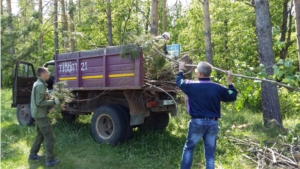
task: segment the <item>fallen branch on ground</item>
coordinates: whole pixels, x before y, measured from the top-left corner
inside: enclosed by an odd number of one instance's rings
[[[284,168],[300,168],[300,160],[297,156],[300,152],[298,151],[300,147],[297,144],[293,145],[289,145],[292,149],[294,151],[290,151],[289,148],[283,148],[282,144],[283,145],[285,145],[288,143],[283,143],[283,144],[276,142],[274,143],[272,147],[262,146],[261,144],[257,143],[256,142],[249,139],[240,139],[232,137],[225,137],[227,138],[232,142],[238,145],[246,146],[249,153],[248,155],[244,154],[241,155],[257,164],[257,168],[266,168],[272,166],[276,166]]]

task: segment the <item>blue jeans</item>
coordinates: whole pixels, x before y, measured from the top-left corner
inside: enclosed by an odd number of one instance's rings
[[[193,157],[193,151],[195,147],[195,146],[199,141],[202,137],[204,141],[204,150],[206,162],[206,169],[214,169],[214,155],[216,147],[216,140],[218,132],[218,121],[215,121],[211,119],[191,119],[189,123],[189,126],[187,139],[184,147],[182,156],[181,169],[190,169],[192,165]]]

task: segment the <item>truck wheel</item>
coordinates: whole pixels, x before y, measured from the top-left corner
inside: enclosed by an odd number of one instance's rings
[[[101,106],[101,107],[97,109],[94,113],[92,117],[91,124],[91,128],[92,134],[95,140],[100,143],[105,143],[116,144],[124,140],[125,135],[126,131],[126,122],[124,119],[122,114],[117,111],[119,110],[112,106]]]
[[[166,128],[169,122],[169,114],[166,112],[161,113],[153,115],[148,116],[150,117],[145,118],[145,120],[143,124],[138,127],[143,130],[143,129],[150,130],[161,130]]]
[[[76,120],[76,118],[77,120],[79,116],[78,115],[70,114],[66,111],[63,111],[61,112],[63,120],[70,122],[72,122]]]
[[[127,140],[131,138],[133,133],[133,131],[132,133],[133,128],[134,127],[130,126],[130,118],[129,109],[123,106],[119,105],[115,105],[113,106],[117,108],[119,113],[121,113],[123,115],[123,119],[127,120],[126,121],[126,127],[125,140]]]
[[[17,105],[17,109],[16,116],[17,114],[17,119],[20,125],[24,126],[28,126],[33,124],[34,120],[31,115],[30,106],[30,104],[19,104]]]

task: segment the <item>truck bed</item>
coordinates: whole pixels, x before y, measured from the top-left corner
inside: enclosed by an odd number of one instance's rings
[[[116,46],[112,47],[108,47],[99,49],[76,52],[60,54],[55,55],[55,75],[56,81],[67,81],[68,88],[70,88],[73,90],[108,90],[112,89],[116,90],[131,89],[141,89],[143,85],[144,76],[143,69],[143,58],[142,51],[139,47],[137,50],[138,57],[134,59],[130,59],[130,52],[126,53],[126,57],[122,59],[120,54],[123,49],[129,46]]]

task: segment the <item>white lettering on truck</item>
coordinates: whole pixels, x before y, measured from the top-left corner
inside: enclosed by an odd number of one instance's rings
[[[74,63],[70,62],[62,62],[58,65],[59,67],[59,72],[64,72],[62,73],[66,72],[70,73],[71,72],[77,72],[78,67],[77,64],[78,63],[72,62]],[[86,71],[88,69],[87,62],[81,62],[81,68],[80,70],[82,71]]]

